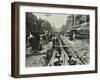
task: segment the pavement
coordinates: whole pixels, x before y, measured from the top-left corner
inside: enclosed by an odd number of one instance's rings
[[[46,56],[48,50],[50,50],[53,45],[53,44],[54,43],[50,42],[46,44],[43,44],[43,49],[40,51],[34,53],[31,49],[31,47],[28,47],[26,50],[26,54],[30,56],[26,56],[26,67],[37,67],[46,66],[46,61],[44,57]],[[37,55],[36,56],[36,54],[37,54]]]

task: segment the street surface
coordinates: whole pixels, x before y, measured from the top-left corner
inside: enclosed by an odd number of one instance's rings
[[[88,39],[80,40],[74,39],[76,40],[71,41],[68,39],[69,38],[62,35],[58,35],[54,41],[53,43],[53,41],[49,42],[46,44],[44,45],[43,43],[43,48],[42,50],[37,52],[33,52],[31,51],[31,47],[27,48],[27,53],[32,53],[32,55],[26,57],[26,67],[34,67],[49,66],[58,66],[73,65],[84,65],[89,64],[89,43]]]

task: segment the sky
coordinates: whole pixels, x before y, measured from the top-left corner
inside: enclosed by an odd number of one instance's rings
[[[50,14],[50,16],[48,18],[45,13],[32,13],[38,17],[36,18],[41,18],[49,21],[53,27],[55,24],[55,27],[59,29],[59,27],[60,29],[62,25],[65,24],[66,24],[67,17],[70,15],[60,14]]]

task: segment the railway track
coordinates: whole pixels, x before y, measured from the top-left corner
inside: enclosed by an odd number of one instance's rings
[[[76,60],[78,64],[82,65],[83,63],[84,65],[87,64],[88,61],[86,61],[89,60],[89,57],[85,56],[85,58],[82,56],[81,57],[81,53],[70,45],[72,44],[66,40],[66,39],[62,37],[60,38],[62,42],[62,43],[66,45],[67,43],[67,50],[65,47],[66,52],[69,51],[67,52],[71,52],[71,53]],[[84,60],[86,59],[87,59],[88,60]]]
[[[58,66],[71,65],[83,65],[87,64],[82,57],[81,57],[79,52],[73,48],[71,44],[66,40],[62,37],[60,36],[58,37],[57,38],[57,39],[55,43],[55,47],[53,53],[53,54],[48,64],[48,66]]]
[[[48,66],[57,66],[61,65],[61,66],[65,65],[69,65],[69,61],[68,63],[69,58],[65,51],[64,50],[61,42],[59,38],[58,38],[56,43],[55,48],[53,52],[53,54],[48,64]]]

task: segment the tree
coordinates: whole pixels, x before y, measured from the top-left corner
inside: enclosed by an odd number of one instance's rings
[[[37,24],[38,20],[36,16],[33,14],[29,12],[26,12],[26,32],[28,33],[29,32],[36,31]]]

